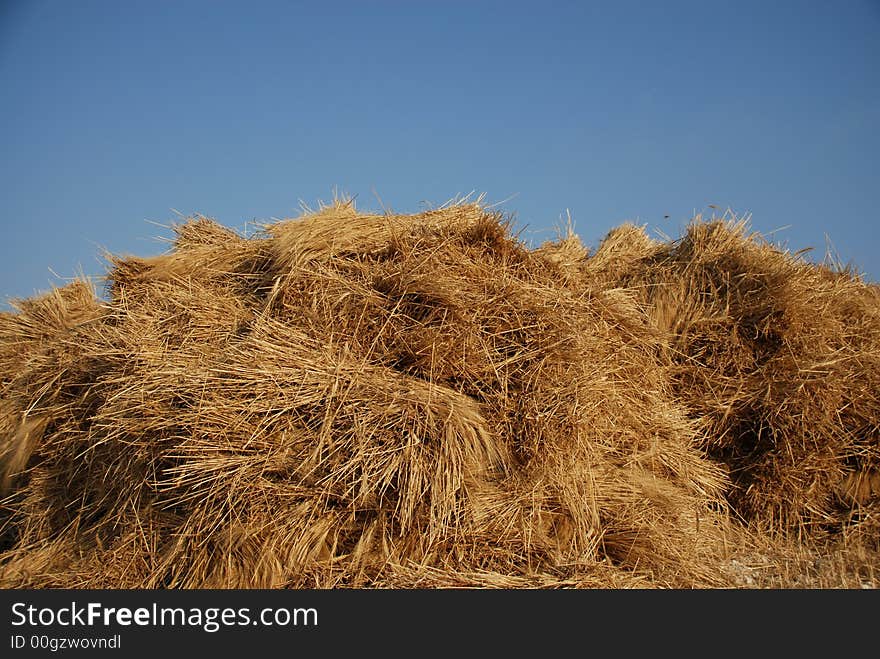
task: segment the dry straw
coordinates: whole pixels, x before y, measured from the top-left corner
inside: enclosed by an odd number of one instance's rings
[[[532,251],[516,239],[500,213],[464,202],[417,215],[367,215],[343,200],[299,218],[270,225],[248,240],[201,216],[177,226],[173,251],[151,259],[112,258],[104,301],[83,281],[25,301],[0,317],[0,525],[0,584],[6,587],[616,587],[729,585],[721,568],[732,538],[747,528],[877,539],[880,322],[877,288],[847,273],[805,263],[759,241],[734,222],[695,222],[681,240],[659,244],[631,225],[613,231],[592,255],[572,233]]]

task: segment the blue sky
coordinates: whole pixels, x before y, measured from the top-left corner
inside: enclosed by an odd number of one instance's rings
[[[201,212],[239,229],[248,221],[298,215],[299,199],[310,205],[331,198],[334,187],[355,196],[361,209],[379,209],[375,189],[388,208],[410,213],[474,190],[516,215],[524,239],[537,243],[550,238],[567,208],[583,241],[592,246],[615,225],[629,219],[676,236],[695,210],[709,212],[708,204],[752,214],[753,227],[786,243],[791,250],[814,246],[816,259],[824,256],[827,234],[843,261],[853,263],[873,281],[880,279],[880,234],[875,219],[880,143],[880,3],[876,0],[829,2],[379,2],[13,1],[0,3],[0,194],[3,228],[0,298],[29,295],[81,270],[93,276],[103,272],[98,250],[147,255],[165,249],[156,239],[177,215]]]

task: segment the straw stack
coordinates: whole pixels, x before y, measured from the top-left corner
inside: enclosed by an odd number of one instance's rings
[[[745,222],[731,216],[712,221],[695,220],[681,239],[667,243],[653,242],[634,226],[610,235],[583,269],[607,282],[636,290],[658,328],[669,334],[673,351],[675,394],[707,428],[706,454],[728,467],[734,485],[729,497],[738,513],[767,527],[811,534],[840,531],[841,524],[867,522],[877,498],[877,474],[880,467],[880,288],[843,269],[809,263],[749,233]]]
[[[337,202],[305,216],[268,225],[248,239],[200,216],[178,225],[173,250],[153,258],[112,258],[103,300],[83,281],[22,302],[0,318],[0,585],[7,587],[482,587],[711,586],[725,583],[719,569],[731,523],[728,501],[741,516],[807,531],[849,529],[876,538],[878,450],[878,293],[851,275],[805,264],[745,235],[738,225],[695,223],[680,242],[657,244],[632,225],[617,230],[592,255],[573,234],[533,251],[515,239],[506,218],[477,204],[460,203],[416,215],[362,214],[349,202]]]

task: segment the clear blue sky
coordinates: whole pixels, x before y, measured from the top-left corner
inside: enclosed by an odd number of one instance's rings
[[[876,0],[769,2],[379,2],[13,1],[0,3],[0,193],[3,227],[0,297],[29,295],[64,276],[100,273],[99,248],[146,255],[165,249],[155,238],[169,233],[149,222],[170,223],[180,213],[205,213],[230,226],[298,214],[299,199],[311,205],[330,198],[334,187],[356,196],[359,208],[378,209],[374,188],[388,207],[410,213],[475,189],[493,203],[516,195],[501,207],[516,214],[525,239],[536,243],[552,237],[561,215],[569,208],[578,233],[590,246],[623,220],[634,220],[676,235],[692,213],[711,204],[753,214],[753,227],[785,241],[792,250],[813,246],[821,259],[827,234],[840,254],[874,280],[880,279],[880,231],[875,217],[880,187],[880,3]]]

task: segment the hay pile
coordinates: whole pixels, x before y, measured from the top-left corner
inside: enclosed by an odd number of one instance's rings
[[[805,262],[748,233],[746,223],[731,216],[714,221],[695,220],[680,240],[664,243],[651,241],[643,230],[628,224],[610,233],[583,268],[589,275],[636,292],[658,328],[670,337],[675,397],[707,424],[705,451],[710,458],[728,466],[733,486],[728,499],[742,517],[770,529],[781,528],[814,536],[859,527],[876,541],[880,538],[880,312],[880,287],[864,282],[852,272]]]
[[[858,526],[874,536],[878,494],[871,479],[880,466],[877,387],[879,334],[877,289],[849,276],[799,262],[723,224],[696,223],[682,241],[656,244],[634,228],[622,228],[591,254],[572,236],[532,251],[516,240],[503,216],[474,204],[458,204],[412,216],[360,214],[346,201],[276,224],[247,239],[201,216],[176,227],[174,250],[160,257],[113,259],[105,302],[83,281],[16,304],[17,311],[0,315],[0,585],[7,587],[120,587],[711,586],[725,583],[718,569],[737,514],[805,531]]]

